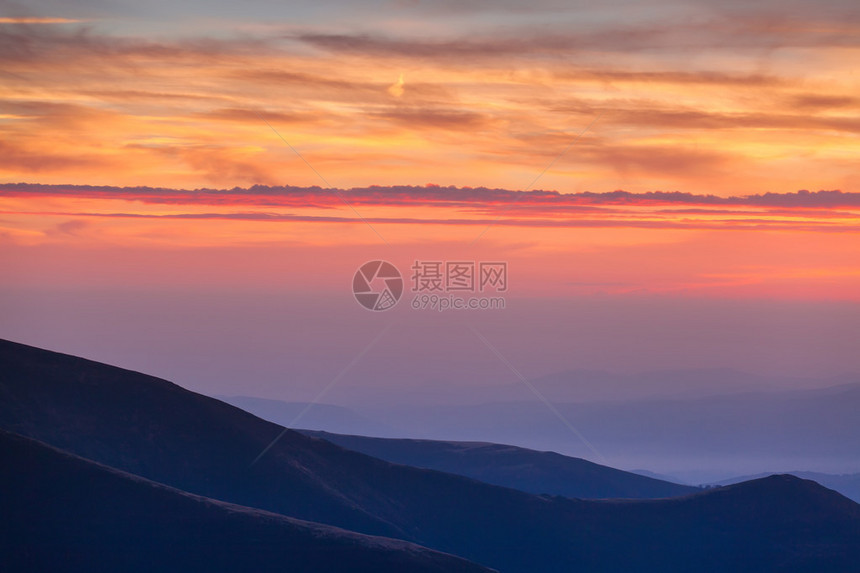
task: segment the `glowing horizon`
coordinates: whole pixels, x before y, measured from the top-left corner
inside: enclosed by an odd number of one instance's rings
[[[303,268],[314,287],[323,291],[340,284],[339,273],[353,265],[360,252],[381,254],[408,268],[410,256],[451,257],[500,256],[529,271],[529,278],[518,282],[520,295],[559,296],[597,293],[642,293],[729,297],[758,297],[860,301],[860,242],[852,239],[859,233],[860,194],[829,191],[725,197],[672,193],[586,193],[514,192],[501,189],[420,187],[337,189],[266,187],[196,190],[0,184],[0,231],[10,252],[45,247],[77,254],[82,268],[75,273],[46,280],[73,283],[77,274],[97,274],[105,249],[137,251],[146,261],[143,274],[157,275],[158,252],[173,251],[242,250],[246,260],[260,261],[280,250],[294,268]],[[569,268],[558,267],[559,258],[577,263]],[[273,280],[264,273],[249,282]],[[6,263],[11,270],[21,263],[13,258]],[[161,280],[166,286],[176,275],[171,275]],[[231,256],[231,264],[244,265]]]

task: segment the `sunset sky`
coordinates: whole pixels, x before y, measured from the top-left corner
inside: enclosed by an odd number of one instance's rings
[[[398,380],[421,365],[421,381],[509,376],[475,339],[449,333],[469,322],[487,334],[529,376],[578,367],[617,370],[726,366],[754,371],[822,376],[860,370],[856,341],[860,335],[860,15],[856,1],[529,2],[395,0],[370,2],[124,2],[34,0],[0,5],[0,336],[120,363],[205,390],[228,392],[242,375],[248,393],[285,398],[284,378],[309,391],[332,378],[393,316],[399,321]],[[353,301],[349,283],[358,265],[373,259],[391,260],[406,274],[413,260],[503,260],[509,263],[511,284],[506,311],[438,318],[398,308],[390,313],[368,313]],[[374,359],[369,352],[367,379],[379,380]]]

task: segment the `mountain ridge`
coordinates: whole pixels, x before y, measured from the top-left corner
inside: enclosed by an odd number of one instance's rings
[[[598,501],[534,495],[436,471],[393,464],[282,428],[228,405],[143,374],[9,342],[0,342],[0,426],[82,456],[192,493],[356,531],[404,539],[511,573],[584,571],[596,573],[640,568],[644,562],[661,571],[787,571],[812,559],[820,573],[841,571],[860,559],[858,505],[814,483],[793,478],[785,483],[763,480],[763,485],[739,485],[732,489],[705,492],[671,499]],[[280,433],[283,437],[256,465],[249,462]],[[793,505],[815,508],[796,515]],[[817,505],[816,495],[828,502]],[[744,546],[744,554],[730,548]]]
[[[344,447],[395,463],[420,467],[461,475],[489,483],[532,493],[596,499],[603,498],[662,498],[696,493],[698,488],[646,477],[553,452],[531,450],[526,448],[488,442],[468,442],[382,438],[337,434],[323,431],[299,430],[303,433],[325,439]]]

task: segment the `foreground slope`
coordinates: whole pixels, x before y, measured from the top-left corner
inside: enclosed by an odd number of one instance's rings
[[[194,493],[304,519],[410,540],[505,572],[690,571],[847,571],[860,560],[860,506],[817,484],[793,478],[775,477],[675,499],[644,501],[590,501],[537,496],[444,473],[393,464],[342,448],[323,440],[288,431],[255,466],[250,463],[283,429],[224,403],[188,391],[163,380],[77,358],[8,342],[0,342],[0,426],[41,440],[77,454]]]
[[[213,571],[414,572],[439,573],[454,571],[465,573],[490,572],[485,568],[402,541],[366,536],[197,496],[82,459],[28,438],[0,430],[0,533],[0,559],[3,571]]]
[[[484,482],[538,494],[549,494],[580,498],[660,498],[686,495],[697,492],[698,488],[647,477],[552,452],[541,452],[519,447],[492,443],[380,438],[337,434],[321,431],[301,430],[304,434],[322,438],[346,448],[395,463],[437,470],[473,478]]]

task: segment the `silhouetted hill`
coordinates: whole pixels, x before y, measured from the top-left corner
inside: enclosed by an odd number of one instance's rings
[[[251,467],[252,460],[280,433],[281,428],[224,403],[183,389],[165,380],[66,355],[2,341],[0,348],[0,425],[14,432],[29,436],[78,455],[186,491],[251,507],[258,507],[312,521],[325,514],[326,522],[372,534],[403,534],[396,526],[368,513],[313,473],[326,446],[309,447],[309,439],[289,431],[259,463]]]
[[[243,571],[384,572],[421,571],[426,573],[455,571],[480,573],[489,570],[456,557],[435,552],[407,542],[359,534],[197,496],[86,460],[25,437],[0,430],[0,532],[0,561],[3,571]]]
[[[685,497],[651,501],[626,501],[606,502],[603,511],[593,513],[589,522],[592,529],[584,536],[597,547],[591,557],[609,566],[606,571],[634,570],[639,571],[849,571],[855,569],[860,557],[860,506],[844,497],[813,482],[786,475],[776,475]],[[613,554],[611,548],[630,547],[635,546],[639,565],[628,553]],[[844,554],[830,552],[834,546],[842,546]],[[709,556],[705,563],[693,565],[705,554]]]
[[[665,500],[593,501],[532,495],[454,475],[393,464],[341,448],[329,442],[290,431],[253,467],[250,463],[283,429],[231,406],[146,375],[4,341],[0,345],[0,425],[105,464],[208,497],[368,533],[385,533],[497,568],[504,572],[715,571],[849,571],[860,559],[860,515],[857,504],[818,485],[795,478],[770,478],[690,496]]]
[[[860,473],[848,474],[830,474],[817,472],[803,471],[791,471],[786,473],[804,479],[812,480],[826,487],[834,490],[849,498],[856,502],[860,502]],[[719,485],[730,485],[764,477],[772,474],[757,474],[755,475],[735,477],[716,482]]]
[[[322,438],[346,448],[396,463],[437,470],[469,477],[485,482],[537,494],[549,494],[580,498],[659,498],[685,495],[697,492],[698,488],[651,478],[551,452],[541,452],[513,446],[489,443],[380,438],[335,434],[321,431],[301,430],[305,434]]]

